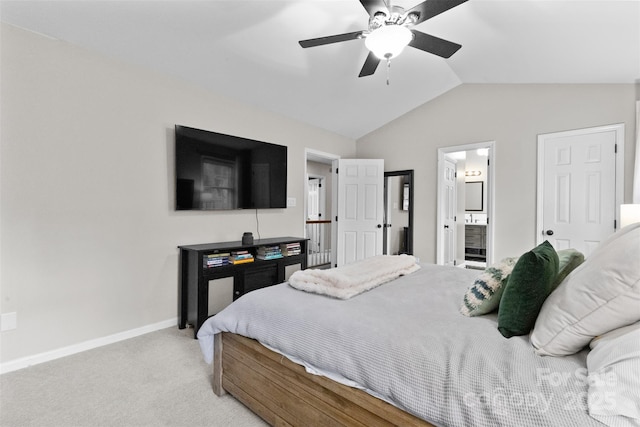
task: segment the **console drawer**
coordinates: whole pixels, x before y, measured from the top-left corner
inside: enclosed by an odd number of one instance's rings
[[[278,267],[275,263],[249,269],[244,272],[243,283],[244,281],[244,293],[246,293],[258,289],[276,284],[278,280]]]

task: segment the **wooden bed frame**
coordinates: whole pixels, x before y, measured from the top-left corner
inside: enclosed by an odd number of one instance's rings
[[[256,341],[242,336],[230,333],[220,333],[214,336],[213,389],[216,395],[221,396],[228,392],[272,426],[361,426],[365,427],[378,426],[434,426],[414,416],[361,390],[343,385],[324,377],[307,373],[304,368],[281,355],[268,349]]]

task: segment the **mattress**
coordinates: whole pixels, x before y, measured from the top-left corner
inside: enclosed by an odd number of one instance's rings
[[[463,294],[480,272],[458,268],[421,264],[422,269],[347,300],[343,300],[297,290],[285,283],[248,293],[205,322],[197,334],[206,360],[211,363],[213,356],[213,335],[222,331],[235,333],[254,339],[304,365],[312,372],[323,374],[363,389],[435,425],[450,426],[484,426],[507,425],[532,426],[550,425],[579,426],[602,425],[587,414],[587,389],[586,350],[566,358],[536,356],[527,336],[504,338],[497,329],[497,314],[466,318],[459,311]]]

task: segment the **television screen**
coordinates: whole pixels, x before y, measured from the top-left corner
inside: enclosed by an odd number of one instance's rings
[[[287,170],[287,147],[279,145],[177,125],[175,131],[176,210],[221,210],[244,209],[286,208]]]

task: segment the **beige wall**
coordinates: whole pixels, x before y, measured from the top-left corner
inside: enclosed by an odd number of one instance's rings
[[[236,240],[247,230],[264,237],[304,234],[304,167],[306,147],[351,158],[355,152],[355,141],[211,94],[187,83],[106,58],[78,48],[3,24],[1,43],[1,268],[0,313],[16,312],[18,329],[2,332],[0,361],[6,362],[175,318],[177,314],[178,245]],[[259,211],[259,231],[255,211],[209,212],[176,212],[173,208],[173,127],[175,123],[289,146],[288,195],[298,200],[295,208]]]
[[[502,85],[464,84],[369,134],[357,140],[357,156],[364,158],[385,158],[385,170],[415,169],[415,211],[414,244],[415,254],[426,262],[436,262],[436,198],[437,148],[488,141],[495,141],[496,184],[495,189],[495,259],[522,253],[535,244],[536,184],[536,154],[538,134],[618,123],[625,123],[625,201],[630,202],[634,149],[636,85]]]

